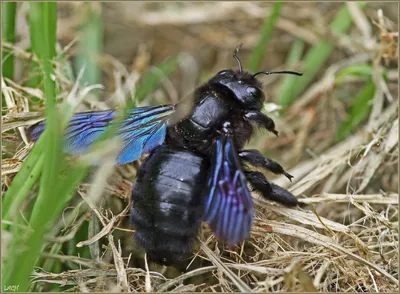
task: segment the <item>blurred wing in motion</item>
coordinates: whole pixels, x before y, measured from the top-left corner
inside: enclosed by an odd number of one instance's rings
[[[142,154],[147,153],[163,143],[165,139],[167,130],[168,120],[174,112],[174,105],[165,105],[163,106],[154,106],[140,107],[130,110],[129,115],[117,128],[117,135],[122,139],[123,145],[117,159],[118,164],[122,165],[136,160],[140,158]],[[79,155],[88,151],[92,146],[107,129],[118,114],[115,110],[111,110],[79,113],[74,115],[65,131],[65,139],[64,152],[74,155]],[[45,128],[45,120],[28,128],[27,135],[33,141],[37,141]]]
[[[246,180],[241,168],[239,159],[233,143],[232,137],[228,136],[222,136],[216,142],[216,146],[213,164],[211,168],[212,172],[208,184],[208,194],[206,197],[204,215],[204,221],[208,223],[216,236],[230,245],[234,245],[248,238],[251,228],[253,216],[253,202],[249,191],[246,184]]]

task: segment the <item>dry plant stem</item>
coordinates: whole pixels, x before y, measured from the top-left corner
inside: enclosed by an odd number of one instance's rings
[[[183,274],[178,277],[167,282],[163,284],[157,288],[157,292],[162,292],[167,291],[170,287],[183,281],[189,278],[209,272],[218,269],[218,266],[210,266],[206,267],[199,268],[194,270]],[[279,274],[283,274],[284,270],[283,269],[269,268],[262,266],[258,266],[254,264],[233,264],[225,263],[224,265],[229,268],[240,270],[255,272],[260,274],[275,275]]]
[[[3,133],[12,129],[18,128],[26,126],[32,125],[42,120],[43,120],[43,113],[33,112],[25,112],[21,113],[13,113],[2,116],[2,126],[1,133]]]
[[[100,232],[88,240],[79,242],[76,246],[79,247],[87,246],[92,244],[96,242],[106,235],[111,234],[115,228],[114,225],[125,217],[130,208],[130,205],[127,205],[124,210],[116,216],[113,216]],[[98,208],[93,208],[97,210],[98,211],[92,210],[94,211],[96,215],[103,215],[96,209]]]
[[[8,108],[9,109],[14,112],[19,110],[21,107],[21,105],[17,105],[19,106],[18,108],[15,100],[9,87],[7,87],[3,78],[1,80],[1,85],[2,91],[4,95],[5,101]],[[18,127],[18,129],[25,144],[25,145],[29,145],[29,142],[26,135],[24,128],[20,127]],[[26,102],[24,106],[23,104],[22,107],[23,112],[27,112],[29,111],[29,107]]]
[[[261,200],[255,199],[255,203],[259,202],[261,206],[267,210],[281,215],[287,218],[294,220],[299,223],[306,225],[310,225],[314,227],[321,228],[326,228],[327,225],[333,231],[345,233],[349,233],[349,229],[345,226],[339,223],[330,220],[323,217],[317,218],[316,215],[311,212],[305,212],[298,209],[293,209],[274,205],[268,204],[265,200]],[[320,223],[322,219],[323,224]]]
[[[223,264],[219,258],[215,255],[213,251],[212,251],[207,247],[203,241],[198,238],[201,247],[211,261],[217,266],[219,270],[227,276],[235,285],[241,292],[251,292],[251,289],[237,276],[227,267]]]
[[[310,107],[310,108],[304,111],[304,115],[301,123],[300,124],[300,131],[299,131],[294,145],[291,153],[293,154],[294,161],[296,162],[300,159],[302,154],[309,135],[310,129],[316,118],[317,113],[314,109]]]
[[[55,254],[47,253],[42,253],[41,256],[48,258],[59,260],[61,262],[72,262],[85,267],[90,268],[99,268],[97,267],[107,265],[106,263],[102,263],[97,261],[96,262],[90,259],[87,259],[75,256],[71,256]]]
[[[116,85],[114,93],[111,94],[109,99],[107,99],[112,105],[116,105],[116,108],[126,107],[126,97],[134,97],[135,88],[138,81],[141,75],[136,71],[129,72],[126,68],[120,61],[113,57],[108,55],[106,56],[112,64],[115,69],[114,72],[114,77]],[[124,78],[124,82],[122,82],[122,78]]]
[[[375,86],[375,94],[373,99],[373,103],[372,110],[370,114],[368,126],[372,129],[370,130],[373,131],[375,130],[371,128],[371,125],[376,119],[378,119],[383,109],[383,104],[384,98],[382,86],[382,81],[381,83],[382,78],[380,68],[380,62],[382,54],[380,51],[378,55],[374,60],[373,63],[373,67],[372,76]]]
[[[353,253],[341,246],[335,241],[329,237],[320,234],[296,225],[288,224],[284,224],[273,221],[268,221],[270,222],[263,224],[272,228],[273,232],[277,233],[291,236],[296,238],[300,238],[306,241],[311,243],[320,245],[337,253],[346,255],[352,259],[356,261],[360,262],[366,265],[375,270],[389,279],[394,283],[398,283],[398,280],[383,269],[377,265]],[[258,223],[263,223],[262,221],[258,221]]]
[[[130,292],[130,288],[128,283],[126,269],[125,271],[125,266],[121,256],[122,252],[119,243],[119,250],[115,247],[113,234],[109,234],[108,236],[109,242],[109,246],[110,244],[113,253],[114,261],[117,274],[117,285],[119,286],[119,290],[122,292]]]
[[[47,236],[46,239],[47,240],[54,243],[58,243],[61,244],[73,239],[83,223],[87,220],[88,213],[84,213],[75,223],[74,221],[74,225],[68,234],[62,236],[56,237],[51,236]]]
[[[26,94],[31,95],[34,97],[36,97],[42,100],[44,100],[44,95],[43,91],[37,88],[24,87],[15,82],[14,81],[7,78],[5,80],[10,87],[10,90],[14,90],[16,94],[16,90],[18,90],[25,93]],[[11,86],[14,88],[16,89],[12,89]]]
[[[100,196],[101,196],[106,184],[106,180],[111,173],[115,154],[118,149],[112,147],[108,156],[109,158],[105,160],[105,164],[100,167],[94,179],[93,184],[88,192],[88,196],[84,196],[82,192],[80,193],[82,197],[88,204],[98,217],[103,226],[103,230],[97,235],[92,238],[92,239],[77,245],[78,247],[95,242],[104,236],[108,234],[109,244],[113,254],[115,266],[117,273],[117,284],[120,291],[127,292],[131,292],[127,280],[127,275],[125,269],[124,263],[121,256],[121,250],[117,250],[114,243],[114,239],[111,231],[117,218],[113,218],[110,222],[105,216],[104,217],[95,205]],[[126,215],[127,207],[120,215]]]
[[[316,288],[318,289],[322,286],[320,284],[323,276],[330,266],[331,265],[331,261],[329,260],[325,260],[324,262],[317,272],[317,273],[315,276],[313,283]]]
[[[179,62],[181,70],[183,71],[182,78],[183,79],[181,85],[180,93],[185,97],[185,96],[193,94],[193,89],[195,89],[197,85],[196,84],[198,77],[199,68],[196,59],[191,55],[187,53],[181,53],[178,58],[179,58]]]
[[[346,3],[354,22],[363,35],[367,40],[371,40],[372,38],[372,29],[370,24],[367,18],[363,12],[356,3],[352,2],[347,2],[349,3]]]
[[[364,53],[362,54],[356,54],[351,57],[347,59],[342,60],[329,66],[325,72],[324,76],[322,78],[312,85],[309,88],[303,95],[298,98],[290,108],[290,113],[295,114],[302,110],[313,101],[318,94],[323,93],[332,88],[334,84],[335,78],[336,73],[341,69],[349,66],[354,64],[366,62],[370,58],[368,54]],[[286,119],[290,120],[290,116]]]
[[[365,140],[365,135],[363,135],[369,131],[365,126],[361,131],[329,149],[317,158],[301,163],[294,168],[288,171],[291,174],[296,176],[293,180],[294,184],[290,189],[295,195],[299,195],[330,174],[333,169],[346,162],[346,159],[349,153],[355,148],[361,145]],[[373,126],[376,130],[383,124],[393,119],[397,114],[398,109],[397,104],[393,104],[387,108],[378,119],[373,122]],[[279,177],[273,182],[283,187],[288,187],[287,179],[283,177]],[[325,162],[327,163],[330,161],[329,165],[324,168],[321,164]],[[338,158],[344,159],[342,164]],[[324,175],[320,173],[324,171]],[[301,179],[300,181],[296,179]]]
[[[97,283],[99,280],[107,278],[114,278],[119,274],[116,270],[114,265],[108,264],[103,264],[95,263],[97,264],[96,268],[85,269],[81,270],[72,270],[63,272],[58,274],[54,273],[33,273],[33,283],[45,282],[54,284],[67,285],[77,285],[78,280],[86,280],[85,284]],[[136,268],[127,268],[126,272],[129,277],[136,276],[143,277],[147,274],[144,270]],[[159,273],[150,271],[151,278],[165,281],[165,277],[164,277]],[[78,262],[75,258],[70,260],[73,261]],[[97,269],[101,266],[101,270]]]
[[[399,201],[399,194],[395,193],[390,193],[386,195],[378,194],[364,194],[352,195],[351,197],[354,202],[367,202],[373,204],[389,204],[398,205]],[[321,196],[315,196],[306,198],[302,198],[301,201],[308,204],[315,203],[322,203],[326,202],[333,203],[349,203],[349,196],[344,194],[323,193]]]
[[[200,11],[197,7],[184,8],[177,11],[173,11],[169,14],[156,12],[142,12],[135,17],[135,21],[145,25],[158,26],[169,25],[182,26],[190,24],[197,24],[197,25],[205,23],[210,24],[226,20],[255,19],[265,20],[265,18],[270,12],[269,8],[265,9],[251,3],[222,2],[217,4],[209,5],[204,5]],[[280,17],[277,21],[276,26],[280,29],[290,34],[300,38],[311,44],[316,43],[320,37],[310,30],[305,29],[294,22]],[[228,44],[217,41],[216,42],[212,42],[214,45],[225,49]],[[257,38],[247,38],[246,43],[250,45],[255,44]],[[237,11],[241,11],[245,13],[242,17],[238,17]],[[228,46],[236,46],[237,40],[232,40],[232,44]]]
[[[147,260],[147,255],[146,253],[144,257],[145,263],[146,274],[145,279],[145,288],[146,292],[153,292],[152,289],[153,289],[151,285],[150,273]]]
[[[111,248],[113,254],[117,276],[116,274],[119,289],[117,290],[125,292],[131,292],[128,284],[127,279],[126,273],[121,255],[121,249],[119,245],[119,251],[116,249],[112,233],[114,223],[126,215],[127,210],[129,210],[129,205],[117,216],[112,218],[108,225],[106,222],[107,220],[93,204],[89,202],[87,202],[91,208],[99,218],[103,225],[103,229],[95,236],[89,240],[80,242],[75,246],[80,247],[85,245],[89,245],[98,241],[102,237],[108,234],[109,244]],[[87,200],[86,196],[83,196],[83,192],[80,193],[84,200]]]
[[[98,241],[103,237],[110,233],[113,228],[116,219],[117,218],[113,217],[106,226],[104,226],[102,230],[96,235],[91,238],[91,239],[84,241],[79,242],[76,246],[77,247],[81,247],[90,245]]]
[[[12,50],[11,52],[17,57],[20,58],[36,62],[37,64],[39,61],[39,60],[34,54],[26,52],[25,50],[19,47],[14,45],[7,42],[2,42],[2,44],[1,45],[6,48]]]
[[[141,11],[135,15],[135,22],[144,25],[161,27],[165,25],[182,26],[193,25],[202,26],[203,29],[207,29],[206,23],[208,25],[223,21],[233,21],[263,19],[270,14],[270,8],[263,8],[253,3],[235,2],[222,2],[217,5],[215,4],[211,5],[187,6],[176,10],[172,10],[167,13],[163,12],[147,11]],[[366,44],[362,42],[355,41],[343,35],[336,36],[336,34],[330,35],[327,29],[323,30],[324,26],[314,28],[317,32],[305,29],[297,23],[281,17],[276,22],[276,27],[311,44],[318,42],[322,38],[334,38],[337,46],[350,52],[356,52],[355,48],[360,47],[365,51],[376,50],[376,42]],[[237,45],[238,39],[226,37],[222,40],[215,38],[203,38],[203,40],[219,48],[233,47]],[[245,41],[249,46],[253,46],[257,41],[257,36],[253,36],[249,35],[240,41]],[[282,16],[292,19],[294,13],[286,12]],[[312,18],[312,13],[309,14]]]

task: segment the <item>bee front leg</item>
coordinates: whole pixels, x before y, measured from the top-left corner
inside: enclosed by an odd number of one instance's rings
[[[248,150],[243,150],[239,152],[239,156],[242,160],[247,162],[256,167],[260,167],[270,171],[276,174],[284,174],[290,181],[294,177],[288,173],[283,169],[281,165],[273,160],[266,157],[259,151],[255,149],[250,149]]]
[[[261,172],[253,171],[245,171],[246,178],[252,189],[252,191],[256,191],[262,194],[265,199],[274,201],[282,204],[288,206],[294,206],[298,205],[298,201],[296,197],[293,196],[290,192],[279,186],[275,184],[269,182]]]
[[[249,111],[245,113],[244,118],[244,119],[257,126],[260,127],[264,128],[278,136],[278,132],[275,128],[275,124],[273,120],[268,116],[259,111]]]

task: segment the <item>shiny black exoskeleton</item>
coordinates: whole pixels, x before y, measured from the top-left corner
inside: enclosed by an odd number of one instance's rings
[[[74,114],[64,133],[64,152],[74,155],[80,155],[91,150],[113,122],[117,121],[116,134],[121,143],[121,149],[115,161],[121,165],[135,161],[146,153],[150,155],[139,169],[132,193],[133,206],[131,212],[131,220],[136,230],[135,241],[146,250],[149,260],[163,264],[173,264],[185,258],[191,250],[202,221],[207,222],[217,238],[232,246],[248,238],[250,234],[254,212],[253,202],[247,183],[266,198],[290,206],[297,205],[297,199],[286,190],[268,181],[261,172],[251,170],[251,166],[271,171],[277,174],[283,174],[289,179],[293,178],[277,162],[265,157],[257,150],[242,150],[245,144],[252,136],[254,127],[264,128],[278,136],[273,120],[261,112],[265,98],[261,88],[261,84],[255,77],[260,74],[274,74],[278,73],[301,74],[289,71],[248,73],[243,71],[237,53],[239,46],[233,56],[238,62],[240,70],[223,70],[195,90],[193,98],[183,100],[175,105],[150,106],[140,107],[128,110],[123,121],[114,120],[118,114],[116,110],[93,111]],[[47,123],[43,121],[28,128],[27,135],[33,141],[37,141],[45,129]]]
[[[163,145],[152,151],[148,159],[140,168],[132,194],[133,206],[131,214],[131,220],[136,229],[135,240],[146,250],[148,258],[152,261],[166,265],[178,262],[190,253],[204,215],[204,200],[210,192],[210,174],[215,167],[211,159],[216,156],[214,147],[217,139],[230,132],[235,150],[240,150],[237,155],[240,161],[245,165],[244,174],[248,183],[267,199],[291,206],[298,204],[296,198],[286,190],[269,182],[261,172],[251,171],[249,165],[269,170],[277,174],[285,174],[289,179],[293,178],[278,163],[265,157],[258,150],[242,150],[245,144],[252,136],[254,127],[262,127],[278,136],[273,120],[261,112],[265,98],[260,83],[254,76],[261,73],[253,74],[243,71],[235,52],[234,56],[239,62],[240,70],[223,70],[194,92],[194,100],[185,100],[175,105],[177,109],[181,107],[191,107],[189,114],[175,124],[168,126],[167,136]],[[216,224],[213,231],[218,231],[218,224]],[[294,73],[286,71],[273,73]]]
[[[146,249],[149,260],[162,264],[171,264],[177,262],[185,257],[186,253],[190,252],[201,222],[202,210],[202,200],[200,196],[204,189],[208,170],[210,165],[207,157],[183,148],[165,144],[154,151],[138,171],[137,180],[132,193],[133,205],[131,212],[131,218],[136,230],[135,239],[142,247]]]

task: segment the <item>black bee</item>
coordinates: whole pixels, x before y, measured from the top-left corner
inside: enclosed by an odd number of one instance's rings
[[[271,74],[284,73],[302,75],[293,71],[259,72],[253,74],[243,71],[238,55],[239,45],[233,55],[239,65],[239,70],[223,70],[195,90],[193,99],[185,99],[175,105],[168,105],[141,107],[130,110],[128,118],[118,126],[117,132],[124,143],[116,162],[122,165],[136,160],[146,153],[150,154],[137,173],[137,179],[132,192],[133,207],[131,211],[131,221],[136,229],[135,240],[145,250],[150,261],[166,265],[177,263],[185,258],[191,252],[202,221],[207,222],[216,236],[230,245],[236,244],[248,238],[251,229],[254,210],[251,196],[246,183],[266,198],[290,206],[298,205],[297,199],[288,191],[268,181],[261,172],[251,171],[246,164],[269,170],[276,174],[283,174],[289,179],[293,178],[277,162],[265,157],[257,150],[242,150],[245,144],[252,136],[254,127],[262,127],[278,136],[273,120],[261,112],[265,98],[260,83],[255,77],[260,74]],[[65,152],[72,154],[81,154],[87,151],[106,129],[110,122],[118,115],[115,110],[75,113],[65,132],[66,141]],[[35,142],[46,127],[43,121],[28,129],[29,136]],[[172,116],[185,107],[190,107],[190,111],[176,122],[172,123]]]

